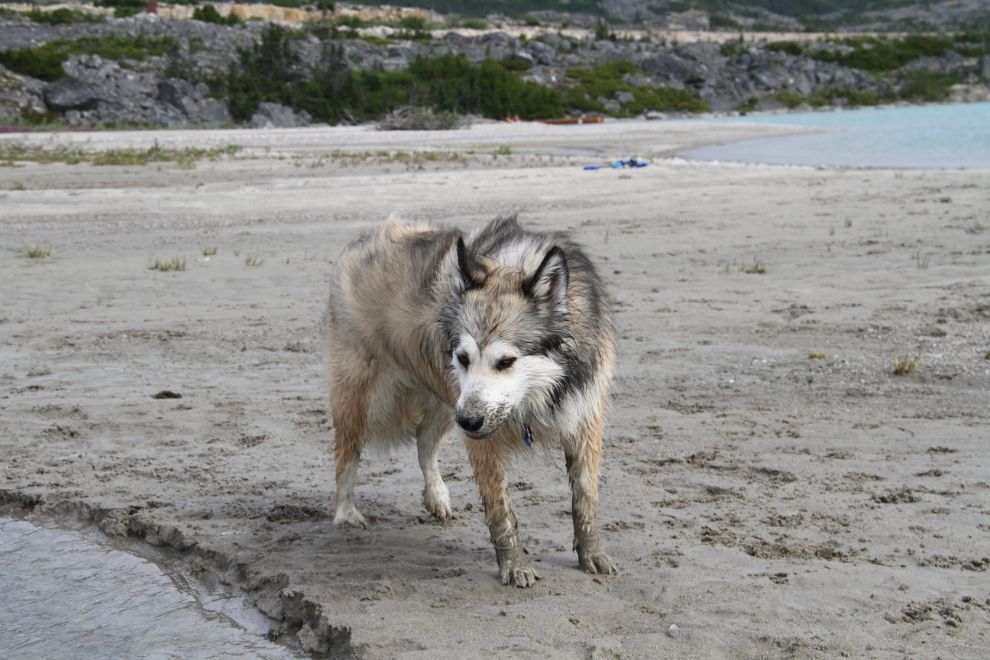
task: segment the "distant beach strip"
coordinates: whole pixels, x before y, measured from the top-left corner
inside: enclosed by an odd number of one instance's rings
[[[990,169],[990,103],[959,104],[851,110],[691,120],[696,121],[727,121],[787,125],[821,129],[822,132],[752,140],[687,150],[676,155],[689,160],[821,166],[923,169]]]

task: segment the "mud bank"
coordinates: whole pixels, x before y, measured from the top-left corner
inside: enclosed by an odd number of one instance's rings
[[[982,658],[990,629],[990,464],[986,461],[990,361],[990,229],[985,228],[988,172],[854,170],[691,163],[658,158],[646,169],[583,171],[581,165],[635,155],[643,158],[716,141],[779,134],[779,127],[640,122],[571,127],[489,126],[449,134],[385,134],[356,128],[267,131],[117,133],[65,136],[94,148],[242,144],[238,156],[181,169],[171,164],[104,167],[58,163],[0,169],[0,494],[6,506],[77,516],[107,532],[174,547],[250,596],[306,649],[336,657],[745,658]],[[605,443],[599,513],[603,542],[621,569],[616,577],[598,579],[575,570],[564,459],[521,455],[512,472],[513,500],[527,547],[544,579],[528,591],[501,587],[466,454],[459,438],[447,438],[440,465],[456,511],[454,521],[438,524],[421,508],[421,478],[413,448],[363,465],[357,495],[370,530],[337,529],[328,524],[333,498],[332,431],[323,379],[319,328],[329,268],[347,241],[392,211],[470,228],[509,210],[535,229],[569,229],[590,249],[614,296],[619,334],[619,367]],[[455,153],[416,160],[394,155],[418,149]],[[918,358],[912,374],[892,373],[902,357]],[[148,267],[174,258],[185,270],[162,272]],[[30,247],[51,248],[49,257],[28,257]]]

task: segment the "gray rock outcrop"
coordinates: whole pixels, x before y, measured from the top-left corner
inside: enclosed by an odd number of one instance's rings
[[[261,102],[258,109],[249,122],[250,128],[296,128],[308,126],[312,117],[306,111],[294,112],[291,108],[277,103],[267,102]]]

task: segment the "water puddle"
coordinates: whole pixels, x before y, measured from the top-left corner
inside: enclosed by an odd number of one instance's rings
[[[284,660],[312,657],[267,639],[266,634],[274,622],[253,607],[246,599],[217,584],[189,576],[183,569],[181,555],[124,539],[109,539],[94,529],[75,530],[36,520],[0,517],[0,594],[4,595],[0,616],[0,657],[5,659],[70,658],[204,659],[253,658]]]

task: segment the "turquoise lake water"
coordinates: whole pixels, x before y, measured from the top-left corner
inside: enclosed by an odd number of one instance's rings
[[[697,121],[727,121],[798,126],[821,129],[826,132],[745,141],[731,144],[706,147],[682,152],[678,155],[689,160],[720,161],[752,163],[924,169],[990,169],[990,103],[974,103],[915,107],[850,110],[764,116],[723,118]]]

